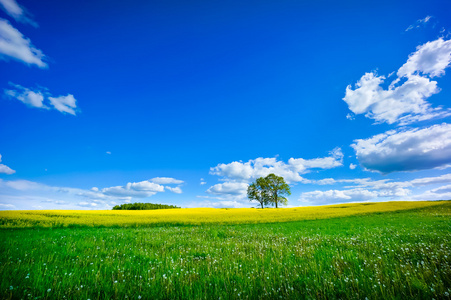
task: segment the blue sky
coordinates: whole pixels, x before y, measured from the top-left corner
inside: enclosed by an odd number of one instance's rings
[[[0,209],[109,209],[114,205],[129,202],[167,203],[187,207],[248,207],[257,205],[246,200],[247,185],[258,177],[273,173],[285,178],[293,189],[287,205],[298,206],[368,201],[451,199],[451,109],[449,103],[451,95],[451,3],[447,1],[345,1],[229,1],[225,2],[207,1],[132,1],[42,1],[0,0]]]

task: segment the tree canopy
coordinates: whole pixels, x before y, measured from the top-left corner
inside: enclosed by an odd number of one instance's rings
[[[255,182],[250,184],[247,191],[248,198],[252,201],[258,201],[263,209],[265,205],[271,204],[278,208],[279,204],[286,205],[287,203],[287,199],[284,195],[291,195],[290,186],[284,181],[283,177],[277,176],[271,173],[267,176],[258,178]]]
[[[113,210],[147,210],[166,209],[170,209],[181,208],[173,205],[156,204],[150,203],[125,203],[127,204],[117,205],[113,207]]]
[[[247,191],[248,198],[252,201],[256,201],[260,203],[262,210],[264,207],[264,205],[268,205],[269,203],[269,198],[266,194],[267,191],[265,187],[266,185],[265,178],[261,177],[256,180],[256,182],[250,184]]]

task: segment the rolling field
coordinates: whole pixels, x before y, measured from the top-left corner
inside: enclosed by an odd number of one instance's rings
[[[234,224],[267,223],[272,223],[324,219],[360,215],[372,213],[378,213],[414,209],[432,206],[441,205],[443,201],[430,202],[426,201],[419,201],[415,202],[398,202],[366,203],[309,207],[274,209],[270,208],[262,209],[247,208],[235,209],[196,208],[182,209],[144,210],[110,210],[106,211],[94,210],[90,211],[84,210],[51,210],[45,211],[41,210],[23,211],[0,211],[0,228],[73,227],[146,227],[168,225],[172,226],[195,225],[204,225],[211,224],[215,225]]]
[[[0,294],[1,299],[337,299],[451,299],[451,201],[435,202],[397,202],[368,204],[354,204],[306,208],[257,210],[253,209],[188,209],[160,211],[26,211],[0,212]]]

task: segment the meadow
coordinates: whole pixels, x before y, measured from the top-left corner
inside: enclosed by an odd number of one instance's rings
[[[435,202],[396,202],[370,204],[354,204],[308,208],[258,210],[254,209],[235,210],[207,209],[178,210],[143,212],[55,211],[1,212],[0,247],[0,299],[340,299],[451,299],[451,201]]]

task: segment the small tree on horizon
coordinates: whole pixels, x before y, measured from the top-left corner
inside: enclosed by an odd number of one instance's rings
[[[278,208],[278,204],[286,205],[288,200],[287,199],[284,195],[291,195],[291,193],[289,185],[284,181],[283,177],[279,176],[276,176],[276,175],[272,173],[265,177],[265,181],[266,187],[270,196],[270,202],[275,205],[276,208]]]
[[[287,203],[287,198],[283,195],[291,195],[290,186],[284,181],[283,177],[277,176],[272,173],[267,176],[263,178],[264,177],[257,178],[256,182],[251,183],[248,188],[247,193],[248,197],[251,201],[255,201],[259,202],[263,210],[264,205],[273,204],[277,209],[279,204],[286,205]]]
[[[266,187],[265,189],[266,183],[264,177],[260,177],[254,182],[250,184],[247,190],[247,195],[251,202],[252,201],[256,201],[260,203],[262,209],[263,209],[265,204],[268,205],[269,203],[269,196],[268,198]]]

